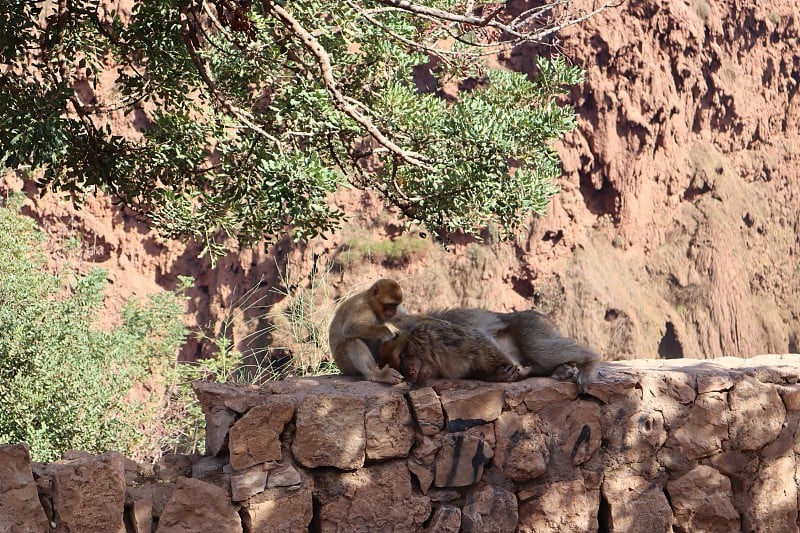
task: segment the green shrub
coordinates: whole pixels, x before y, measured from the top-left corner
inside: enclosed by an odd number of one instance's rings
[[[26,441],[30,446],[33,460],[52,461],[68,449],[81,449],[96,453],[112,449],[140,458],[157,455],[163,436],[154,431],[152,422],[160,413],[162,392],[156,387],[139,387],[135,396],[131,390],[144,379],[158,379],[173,361],[186,333],[180,319],[183,307],[176,293],[161,293],[141,303],[131,299],[124,306],[121,325],[105,331],[94,325],[101,308],[107,273],[95,268],[82,278],[66,267],[55,273],[47,271],[42,251],[46,238],[31,219],[19,214],[20,197],[10,197],[5,208],[0,206],[0,442]]]

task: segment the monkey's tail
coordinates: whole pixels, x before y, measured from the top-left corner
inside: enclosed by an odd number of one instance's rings
[[[596,380],[600,358],[599,357],[595,360],[591,360],[587,362],[582,366],[579,365],[579,370],[576,377],[576,385],[580,394],[586,393],[587,387],[590,383]]]

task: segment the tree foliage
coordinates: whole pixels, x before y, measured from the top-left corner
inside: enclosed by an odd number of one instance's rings
[[[146,213],[165,235],[198,237],[216,255],[223,235],[270,240],[286,234],[303,239],[334,229],[343,215],[328,202],[329,193],[344,185],[373,190],[411,222],[421,223],[438,234],[454,230],[473,232],[492,220],[510,234],[530,211],[542,212],[557,189],[552,180],[560,170],[551,142],[575,126],[573,109],[557,102],[567,86],[580,82],[582,73],[559,56],[536,59],[536,76],[485,67],[483,59],[526,42],[543,42],[562,26],[577,23],[596,12],[571,11],[569,0],[554,0],[515,14],[496,3],[439,0],[418,4],[404,0],[273,0],[134,0],[132,13],[114,13],[98,0],[41,1],[0,0],[0,161],[9,168],[43,169],[41,186],[70,193],[77,201],[88,191],[103,189],[116,195],[122,202]],[[107,118],[115,111],[144,121],[141,135],[123,135]],[[104,72],[115,72],[113,99],[87,88],[103,87]]]
[[[69,449],[81,449],[97,453],[113,449],[142,458],[160,454],[161,434],[150,430],[160,409],[159,391],[153,387],[141,389],[136,395],[141,401],[134,401],[132,391],[136,384],[155,375],[160,377],[170,368],[179,347],[185,340],[186,331],[181,321],[183,302],[181,297],[171,292],[160,293],[143,302],[127,300],[122,310],[121,325],[102,330],[96,325],[107,283],[107,272],[95,268],[83,277],[68,268],[54,274],[44,268],[46,238],[32,219],[19,213],[21,199],[12,196],[11,206],[0,208],[0,443],[27,441],[35,461],[53,461]]]

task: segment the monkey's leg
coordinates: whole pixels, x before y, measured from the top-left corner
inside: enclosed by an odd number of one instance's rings
[[[494,343],[486,342],[478,357],[476,357],[477,376],[488,381],[496,381],[509,382],[518,381],[523,377],[527,377],[527,372],[522,376],[520,366],[514,361],[510,360],[505,353],[497,348]]]
[[[360,339],[349,339],[340,346],[340,353],[343,357],[335,357],[335,361],[344,374],[360,374],[367,380],[392,384],[400,383],[404,378],[401,373],[387,365],[382,368],[379,368],[369,348],[365,342]]]

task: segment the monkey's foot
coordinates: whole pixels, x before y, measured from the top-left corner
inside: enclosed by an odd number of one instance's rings
[[[402,382],[404,379],[403,375],[395,369],[385,365],[383,368],[374,370],[371,380],[377,382],[387,383],[393,385]]]
[[[557,367],[550,376],[554,379],[565,381],[568,380],[574,381],[578,375],[579,371],[578,367],[573,363],[565,363]]]

